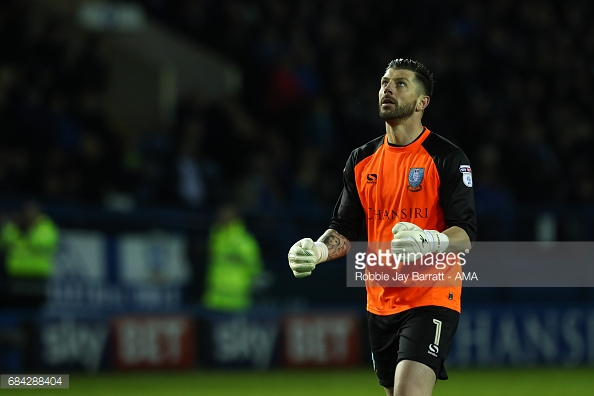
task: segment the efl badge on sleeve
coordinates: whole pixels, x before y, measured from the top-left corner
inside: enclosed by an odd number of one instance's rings
[[[473,185],[472,174],[471,167],[468,165],[460,165],[459,169],[462,174],[462,179],[464,184],[468,187],[472,187]]]
[[[408,175],[408,184],[409,182],[408,190],[414,192],[416,192],[422,190],[421,182],[422,182],[424,174],[424,168],[411,168]]]

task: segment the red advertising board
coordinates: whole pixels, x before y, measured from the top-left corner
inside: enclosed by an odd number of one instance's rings
[[[132,316],[118,318],[113,321],[114,349],[114,367],[121,369],[186,369],[194,367],[195,362],[194,341],[194,322],[191,318],[184,316]]]
[[[360,363],[360,350],[361,346],[360,333],[360,322],[357,317],[348,315],[327,315],[308,314],[304,315],[294,315],[286,318],[283,323],[283,359],[286,366],[293,367],[299,367],[326,366],[330,367],[347,366],[353,366]]]

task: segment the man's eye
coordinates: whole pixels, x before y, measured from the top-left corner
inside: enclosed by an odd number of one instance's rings
[[[406,83],[401,81],[399,83],[398,81],[396,85],[399,86],[404,86],[402,87],[406,86]]]

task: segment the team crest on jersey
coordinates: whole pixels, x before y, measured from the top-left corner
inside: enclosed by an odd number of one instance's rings
[[[409,182],[408,190],[414,192],[416,192],[422,190],[421,182],[422,182],[424,174],[424,168],[411,168],[408,175],[408,184]]]

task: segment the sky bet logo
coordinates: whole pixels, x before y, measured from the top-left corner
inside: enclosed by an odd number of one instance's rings
[[[377,182],[377,174],[367,174],[367,183],[370,184],[376,184]]]

